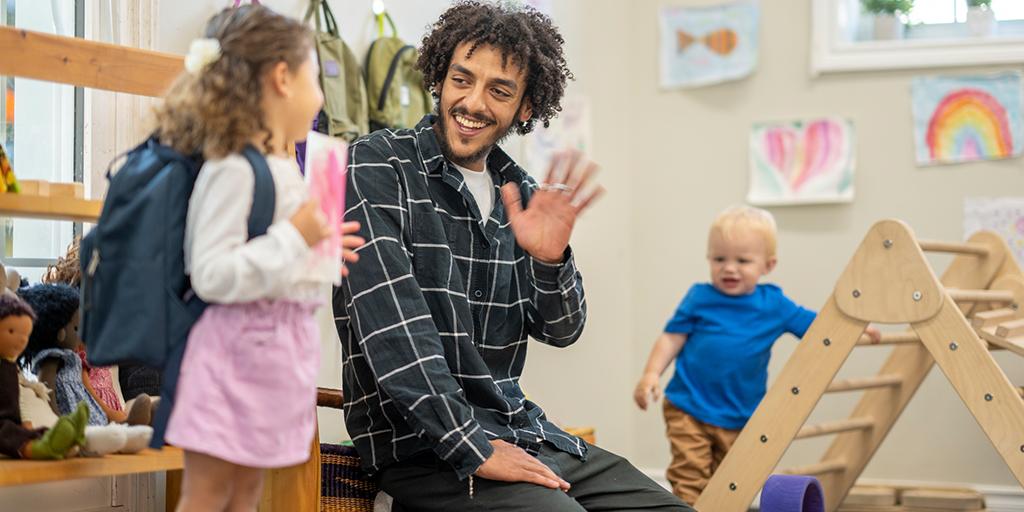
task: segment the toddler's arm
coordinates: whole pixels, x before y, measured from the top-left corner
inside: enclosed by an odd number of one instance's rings
[[[686,334],[669,333],[665,331],[656,341],[652,349],[642,376],[634,391],[634,400],[642,410],[646,410],[649,402],[652,403],[658,400],[660,396],[659,381],[662,374],[671,362],[677,357],[687,338]]]

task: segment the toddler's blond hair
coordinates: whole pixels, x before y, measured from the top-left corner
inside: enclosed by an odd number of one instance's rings
[[[765,242],[769,257],[775,257],[777,245],[777,229],[775,220],[771,213],[763,209],[742,205],[730,207],[718,214],[711,226],[709,234],[719,233],[723,238],[730,239],[739,231],[754,232],[762,236]]]

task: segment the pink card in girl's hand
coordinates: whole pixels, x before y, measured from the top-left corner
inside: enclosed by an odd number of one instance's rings
[[[306,152],[307,171],[306,176],[309,188],[309,198],[318,201],[328,224],[334,228],[332,235],[316,246],[310,259],[307,276],[316,281],[340,285],[342,260],[341,237],[340,231],[343,220],[345,205],[345,171],[347,167],[347,144],[342,140],[312,131],[307,139]]]

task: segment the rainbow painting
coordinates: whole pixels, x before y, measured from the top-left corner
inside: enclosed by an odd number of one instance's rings
[[[750,204],[766,206],[780,205],[846,202],[852,201],[854,194],[853,180],[855,159],[854,130],[851,121],[839,118],[822,118],[803,121],[755,124],[750,135],[750,185],[747,200]]]
[[[941,164],[1003,159],[1020,156],[1024,150],[1022,127],[1022,102],[1021,75],[1017,73],[1003,73],[989,76],[943,77],[918,77],[913,82],[913,110],[916,146],[916,160],[919,165]]]

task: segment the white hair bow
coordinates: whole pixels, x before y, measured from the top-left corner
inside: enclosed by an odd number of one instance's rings
[[[192,74],[197,74],[207,66],[219,59],[222,53],[220,44],[217,39],[205,38],[192,40],[187,56],[185,59],[185,67],[188,72]]]

